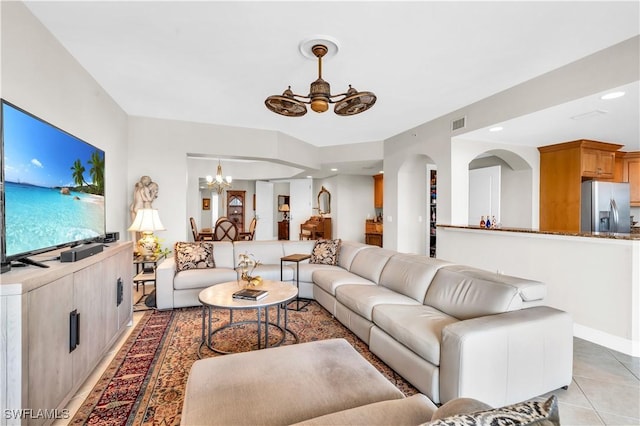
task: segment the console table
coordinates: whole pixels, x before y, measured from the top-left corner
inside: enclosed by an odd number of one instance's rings
[[[65,406],[132,320],[133,266],[131,262],[133,251],[131,242],[109,243],[102,252],[75,262],[64,263],[57,261],[46,262],[50,267],[46,269],[31,266],[14,269],[2,275],[0,283],[0,370],[5,375],[0,392],[0,413],[20,413],[20,409],[45,410],[62,412]],[[59,256],[61,249],[33,256],[34,261],[47,261]],[[4,418],[7,424],[34,424],[37,420],[28,418]],[[54,419],[38,419],[37,424],[48,424]]]

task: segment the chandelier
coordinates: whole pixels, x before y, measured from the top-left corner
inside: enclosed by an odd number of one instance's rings
[[[305,104],[310,104],[312,110],[319,113],[327,111],[330,104],[335,104],[334,113],[343,116],[350,116],[366,111],[374,105],[377,99],[375,94],[371,92],[359,92],[350,85],[347,92],[331,96],[329,83],[322,79],[322,59],[328,52],[327,45],[318,43],[312,46],[311,51],[318,61],[318,79],[311,83],[309,95],[305,96],[294,94],[290,86],[280,95],[269,96],[265,101],[266,107],[273,112],[290,117],[299,117],[305,115],[307,111]]]
[[[218,194],[222,194],[224,190],[231,187],[232,177],[230,176],[223,177],[221,164],[219,159],[219,165],[218,163],[215,179],[210,175],[206,176],[207,185],[212,189],[217,191]]]

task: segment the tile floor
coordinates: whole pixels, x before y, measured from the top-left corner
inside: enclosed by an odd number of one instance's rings
[[[544,399],[551,394],[558,395],[561,423],[563,426],[579,425],[640,425],[640,358],[626,355],[574,337],[574,353],[573,380],[567,391],[561,389],[538,397]],[[104,358],[93,374],[83,385],[67,406],[72,417],[102,374],[143,314],[143,312],[134,312],[133,325],[127,330]],[[142,292],[136,292],[134,287],[134,300],[140,300]],[[65,424],[69,421],[58,421],[53,425],[60,426]],[[147,293],[151,290],[147,287]]]

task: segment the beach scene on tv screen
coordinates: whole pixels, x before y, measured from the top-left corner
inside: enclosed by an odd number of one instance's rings
[[[104,234],[104,152],[52,126],[8,105],[3,104],[3,129],[4,151],[6,255],[10,256],[79,241],[91,239]]]

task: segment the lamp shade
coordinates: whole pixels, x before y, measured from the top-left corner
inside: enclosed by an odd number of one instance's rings
[[[290,210],[290,208],[288,204],[283,204],[279,207],[279,211],[284,212],[289,212]]]
[[[154,209],[139,209],[136,214],[136,216],[132,224],[128,229],[129,231],[144,232],[151,232],[159,230],[164,230],[166,229],[160,220],[158,210]]]

